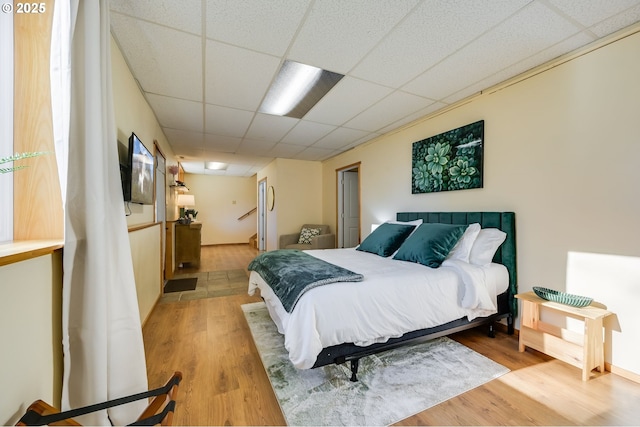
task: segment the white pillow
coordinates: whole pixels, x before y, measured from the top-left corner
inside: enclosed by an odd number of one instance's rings
[[[481,227],[479,223],[474,223],[469,225],[462,236],[453,248],[448,255],[446,259],[453,259],[458,260],[469,263],[470,253],[473,245],[481,230]]]
[[[480,231],[471,249],[469,260],[471,264],[479,265],[483,266],[491,263],[494,255],[499,247],[506,239],[506,233],[496,228],[488,228],[480,230]]]

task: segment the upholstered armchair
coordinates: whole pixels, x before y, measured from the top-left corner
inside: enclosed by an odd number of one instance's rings
[[[330,234],[330,228],[328,225],[312,224],[304,224],[299,233],[280,235],[279,240],[279,249],[297,249],[301,250],[318,249],[331,249],[335,248],[335,234]]]

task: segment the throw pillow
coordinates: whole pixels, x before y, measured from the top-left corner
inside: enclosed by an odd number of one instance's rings
[[[470,253],[473,245],[479,233],[480,233],[481,227],[479,223],[473,223],[468,226],[463,235],[448,255],[446,259],[454,259],[459,260],[465,262],[469,262]]]
[[[383,223],[372,232],[355,250],[368,252],[376,254],[380,256],[387,257],[391,255],[399,248],[402,243],[411,233],[415,227],[414,225],[406,225],[390,223]]]
[[[298,244],[311,244],[311,239],[316,236],[320,235],[321,229],[319,228],[309,228],[303,227],[300,233]]]
[[[401,245],[394,259],[419,263],[432,268],[438,268],[461,237],[467,227],[466,225],[456,225],[436,223],[427,223],[419,226],[417,230]]]
[[[491,263],[495,254],[506,238],[506,233],[496,228],[487,228],[481,230],[476,239],[471,249],[469,260],[470,263],[476,265],[487,265]]]

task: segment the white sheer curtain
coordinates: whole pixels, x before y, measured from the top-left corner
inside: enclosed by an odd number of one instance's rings
[[[143,342],[127,228],[124,214],[117,153],[117,135],[113,111],[111,79],[110,32],[108,0],[55,0],[66,4],[55,9],[54,39],[64,44],[66,30],[70,36],[70,81],[69,136],[55,135],[55,140],[68,141],[68,157],[66,185],[63,296],[63,333],[64,371],[62,409],[71,409],[148,390]],[[81,422],[92,425],[125,424],[134,421],[148,402],[139,402],[84,417]],[[63,76],[51,83],[63,87],[69,78],[64,76],[64,58],[60,69]],[[54,127],[54,132],[64,132],[66,119],[62,110],[59,126]],[[64,103],[54,103],[54,108],[64,109]],[[64,19],[69,22],[65,29]]]
[[[69,122],[70,94],[70,55],[71,41],[70,4],[69,0],[54,1],[54,18],[52,24],[52,34],[50,64],[52,115],[54,142],[62,200],[66,200],[66,187],[68,156]]]

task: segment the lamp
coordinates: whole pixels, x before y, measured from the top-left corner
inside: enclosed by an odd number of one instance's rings
[[[184,218],[184,213],[185,209],[183,208],[188,207],[195,206],[195,199],[194,195],[190,194],[179,194],[177,198],[177,204],[179,208],[180,206],[180,218]]]

